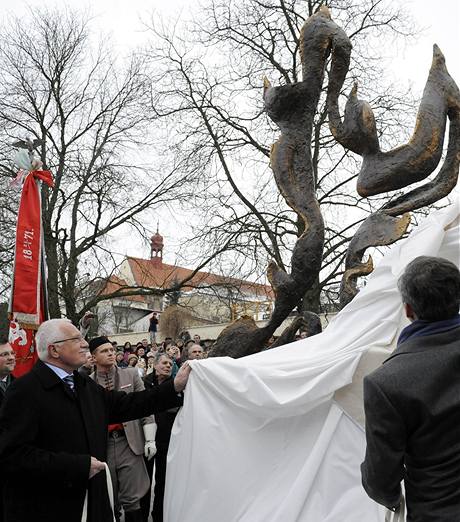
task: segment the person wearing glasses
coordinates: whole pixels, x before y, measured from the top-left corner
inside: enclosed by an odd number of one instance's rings
[[[0,335],[0,410],[4,399],[6,390],[14,379],[12,372],[14,370],[16,362],[15,353],[8,341],[7,336]],[[0,522],[3,522],[3,483],[2,479],[3,474],[0,474]]]
[[[31,371],[10,385],[0,413],[0,468],[9,480],[4,484],[5,518],[16,522],[81,522],[87,492],[87,522],[113,522],[113,513],[110,506],[104,469],[107,452],[107,436],[109,424],[120,423],[143,417],[180,405],[182,401],[180,394],[185,388],[190,372],[190,366],[182,367],[174,380],[149,390],[130,393],[106,390],[76,370],[86,361],[88,344],[74,325],[66,319],[52,319],[41,324],[36,334],[36,346],[39,359]]]
[[[14,376],[12,374],[16,364],[15,352],[9,343],[7,336],[2,335],[0,338],[0,408],[3,402],[6,390],[11,383],[14,379]]]

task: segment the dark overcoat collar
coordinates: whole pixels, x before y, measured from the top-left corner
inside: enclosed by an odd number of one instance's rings
[[[57,385],[61,385],[62,381],[58,375],[53,371],[42,361],[38,360],[34,366],[32,370],[39,380],[42,385],[44,389],[50,389]]]
[[[410,338],[406,341],[400,344],[389,358],[384,361],[384,364],[395,357],[405,354],[411,354],[423,352],[431,350],[441,349],[445,346],[456,342],[458,345],[460,354],[460,327],[444,332],[426,336]]]
[[[44,389],[51,389],[55,387],[62,390],[68,398],[77,403],[81,411],[84,428],[87,436],[89,447],[93,454],[98,454],[102,451],[105,455],[105,440],[99,440],[95,434],[96,427],[105,422],[104,411],[94,409],[89,383],[89,378],[82,375],[77,371],[73,372],[76,394],[72,392],[68,386],[60,379],[58,375],[43,362],[39,359],[32,370],[39,380]]]
[[[32,370],[39,380],[44,389],[50,389],[56,386],[61,386],[69,397],[73,399],[76,397],[71,390],[63,383],[61,378],[41,360],[38,360],[32,369]],[[75,386],[77,391],[83,391],[84,387],[86,387],[86,379],[76,371],[73,372]]]

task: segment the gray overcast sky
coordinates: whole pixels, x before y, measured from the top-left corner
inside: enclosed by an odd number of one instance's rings
[[[390,42],[382,41],[383,54],[387,58],[386,65],[389,77],[405,86],[412,85],[414,96],[421,97],[431,61],[433,43],[437,43],[445,55],[448,69],[455,80],[460,84],[460,61],[458,57],[460,49],[460,0],[405,0],[404,5],[421,32],[416,40],[410,40],[397,46]],[[9,13],[23,15],[27,10],[27,6],[35,7],[44,6],[67,5],[80,8],[87,6],[95,17],[95,21],[104,32],[112,33],[114,41],[121,51],[142,43],[147,36],[143,33],[141,19],[146,20],[154,10],[165,17],[178,15],[182,11],[185,19],[188,11],[193,12],[198,6],[199,0],[37,0],[0,0],[0,18]],[[171,254],[180,246],[177,230],[185,227],[187,223],[180,223],[182,217],[176,214],[174,218],[161,212],[160,225],[168,246],[166,254],[168,262],[172,262]],[[128,241],[116,246],[120,253],[133,254],[133,246],[138,255],[148,255],[148,247]],[[200,0],[204,4],[208,0]],[[401,0],[393,0],[399,4]]]
[[[382,42],[388,61],[388,72],[404,83],[412,83],[416,94],[423,89],[431,59],[432,45],[436,42],[445,54],[448,68],[452,76],[460,83],[460,62],[458,55],[460,48],[460,0],[441,0],[437,2],[430,0],[405,0],[404,5],[422,31],[417,41],[398,48],[388,42]],[[103,29],[113,33],[114,39],[123,47],[142,42],[143,38],[141,19],[146,19],[154,10],[166,16],[188,10],[193,11],[199,0],[66,0],[0,0],[2,12],[24,13],[27,6],[50,6],[66,4],[77,7],[88,6]],[[207,0],[201,0],[202,4]]]

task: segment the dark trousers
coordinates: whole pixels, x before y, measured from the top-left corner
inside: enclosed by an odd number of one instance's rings
[[[151,487],[155,457],[149,460],[144,457],[144,460],[149,478],[149,482],[150,486],[146,494],[142,498],[140,502],[142,517],[143,522],[148,522],[149,514],[150,510],[151,494]]]
[[[152,513],[152,518],[153,522],[163,522],[163,505],[165,489],[165,481],[167,457],[168,448],[162,448],[160,445],[155,456],[155,475],[154,498]]]
[[[147,471],[151,480],[153,473],[153,467],[155,463],[155,475],[154,498],[152,512],[152,518],[153,522],[163,522],[163,506],[165,487],[166,466],[168,449],[168,444],[163,444],[159,443],[157,446],[157,452],[154,458],[146,462]],[[146,495],[141,500],[141,504],[142,518],[144,522],[148,521],[151,496],[151,490],[150,488]]]
[[[3,498],[4,494],[3,489],[3,484],[0,478],[0,522],[4,522],[5,518],[4,515],[4,502]]]

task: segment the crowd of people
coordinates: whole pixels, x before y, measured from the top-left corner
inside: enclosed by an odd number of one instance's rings
[[[186,341],[167,339],[161,344],[144,339],[134,347],[129,342],[120,347],[103,335],[87,341],[81,331],[67,319],[51,319],[41,324],[36,334],[35,343],[39,359],[31,371],[21,378],[14,379],[15,354],[7,338],[0,338],[0,492],[0,521],[11,522],[109,522],[120,519],[123,509],[125,522],[148,522],[151,502],[151,481],[155,467],[155,483],[152,516],[154,522],[162,522],[167,454],[173,424],[191,371],[189,360],[207,357],[198,335]],[[364,488],[370,497],[396,512],[404,502],[400,483],[404,480],[409,521],[460,520],[460,484],[459,441],[460,401],[457,382],[460,359],[460,272],[454,264],[441,258],[418,257],[407,266],[398,283],[405,312],[410,324],[401,331],[396,350],[382,366],[364,378],[367,451],[361,469]],[[115,506],[111,508],[107,475],[112,478]]]
[[[166,473],[166,460],[172,428],[178,410],[178,406],[157,414],[123,424],[109,425],[109,439],[107,461],[111,473],[116,499],[115,514],[118,521],[123,508],[126,521],[140,521],[147,522],[150,512],[153,472],[155,468],[154,493],[152,519],[156,522],[163,522],[163,503]],[[207,357],[208,342],[202,342],[198,333],[192,337],[187,332],[175,341],[168,337],[158,344],[155,339],[145,338],[135,344],[126,341],[122,346],[102,335],[90,340],[85,363],[78,370],[109,390],[142,391],[144,388],[150,390],[159,385],[173,380],[184,362]],[[140,443],[145,440],[145,449]]]
[[[0,490],[0,521],[39,521],[100,522],[121,519],[123,510],[125,522],[147,522],[150,514],[152,477],[155,464],[155,492],[153,512],[155,522],[163,521],[163,501],[168,445],[174,418],[183,401],[183,394],[190,371],[186,346],[192,347],[196,342],[186,343],[182,352],[168,340],[160,346],[143,341],[133,349],[128,343],[120,349],[105,336],[98,336],[87,341],[81,331],[66,319],[51,319],[41,324],[35,339],[39,360],[31,371],[18,381],[18,388],[12,387],[15,356],[7,338],[0,338],[0,396],[2,436],[0,446],[1,459]],[[145,361],[145,369],[152,368],[152,372],[141,371],[143,366],[129,365],[126,360],[135,353],[137,360]],[[110,473],[114,497],[113,516],[108,487],[105,473]],[[189,357],[200,358],[204,352],[200,344],[201,353]],[[8,388],[8,400],[1,404]],[[27,491],[27,500],[22,497],[23,491]],[[48,488],[54,489],[51,498]]]
[[[188,360],[206,358],[208,353],[208,349],[213,341],[211,340],[201,341],[201,337],[197,334],[188,339],[179,338],[174,341],[171,337],[166,337],[163,342],[150,341],[145,338],[135,344],[127,341],[122,345],[119,345],[117,341],[110,341],[115,351],[116,363],[119,368],[133,367],[137,369],[141,378],[145,378],[148,375],[155,372],[155,359],[158,354],[167,354],[173,362],[172,374],[174,377],[183,361]],[[92,367],[92,358],[88,354],[88,360],[82,370],[91,373]]]

